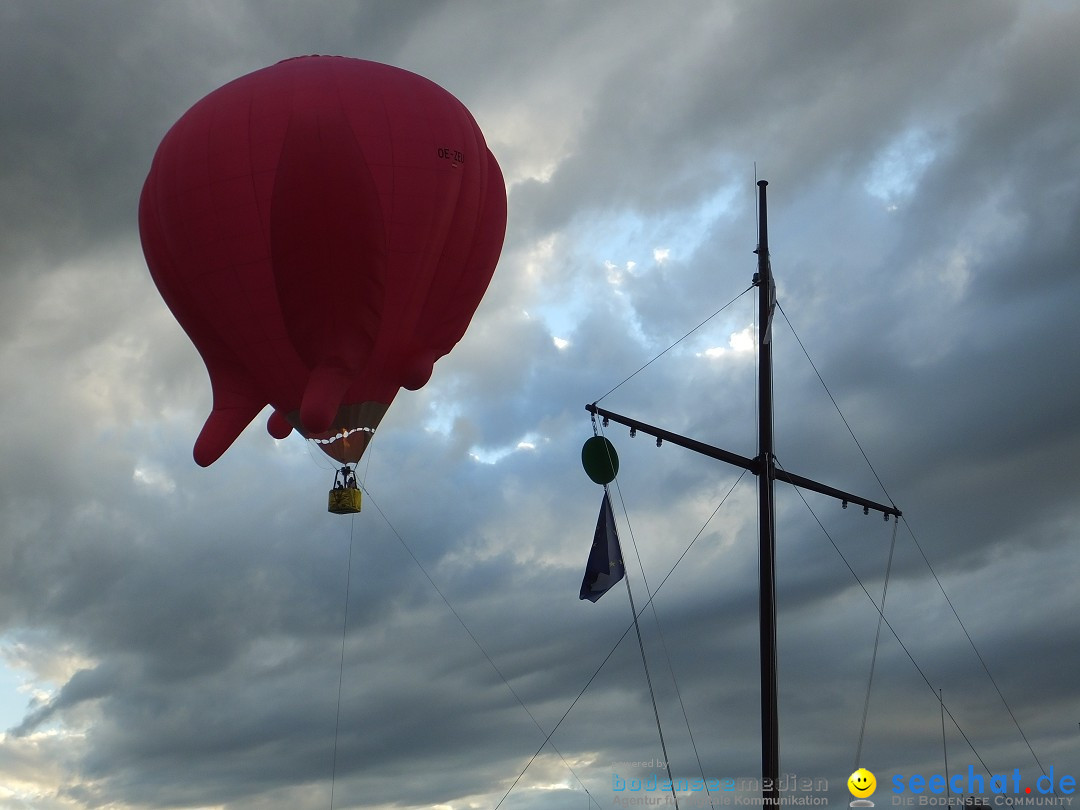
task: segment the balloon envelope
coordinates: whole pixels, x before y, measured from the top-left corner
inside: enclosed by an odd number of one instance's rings
[[[139,208],[140,235],[150,272],[165,301],[202,356],[210,376],[214,406],[194,447],[195,460],[204,467],[218,458],[267,403],[274,407],[267,428],[278,439],[295,429],[340,462],[357,461],[400,387],[416,389],[428,382],[434,364],[462,338],[495,270],[506,226],[506,194],[501,172],[470,112],[457,99],[427,78],[387,65],[352,58],[313,56],[287,60],[232,81],[195,104],[163,137],[144,185]]]

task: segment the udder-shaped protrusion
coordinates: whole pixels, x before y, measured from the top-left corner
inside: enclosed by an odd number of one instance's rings
[[[305,389],[300,410],[300,419],[307,434],[315,434],[324,432],[330,428],[342,404],[351,381],[352,376],[349,370],[333,365],[322,365],[312,371]]]
[[[264,397],[256,392],[256,388],[242,371],[235,367],[225,371],[219,361],[207,358],[206,362],[213,393],[213,407],[194,445],[193,456],[196,463],[203,467],[209,466],[225,452],[267,403]]]

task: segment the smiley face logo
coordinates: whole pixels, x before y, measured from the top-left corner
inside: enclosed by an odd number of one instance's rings
[[[848,780],[848,787],[851,794],[857,798],[866,798],[873,794],[876,789],[876,779],[873,773],[866,769],[861,767],[851,774]]]

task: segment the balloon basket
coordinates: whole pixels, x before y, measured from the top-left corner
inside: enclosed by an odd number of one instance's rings
[[[357,488],[337,488],[329,490],[328,503],[328,512],[336,514],[353,514],[361,512],[361,491]]]

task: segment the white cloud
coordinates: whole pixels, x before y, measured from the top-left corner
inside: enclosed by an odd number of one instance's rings
[[[753,324],[730,334],[727,347],[712,347],[704,350],[701,355],[711,359],[721,358],[732,355],[741,355],[752,354],[755,350],[755,340],[756,330]]]
[[[166,494],[170,494],[176,490],[176,482],[164,469],[152,464],[136,466],[133,473],[133,480],[137,483],[150,489]]]
[[[914,194],[924,174],[932,166],[941,147],[924,129],[912,128],[901,134],[878,152],[870,166],[864,185],[868,193],[882,201],[891,210],[895,210]]]

